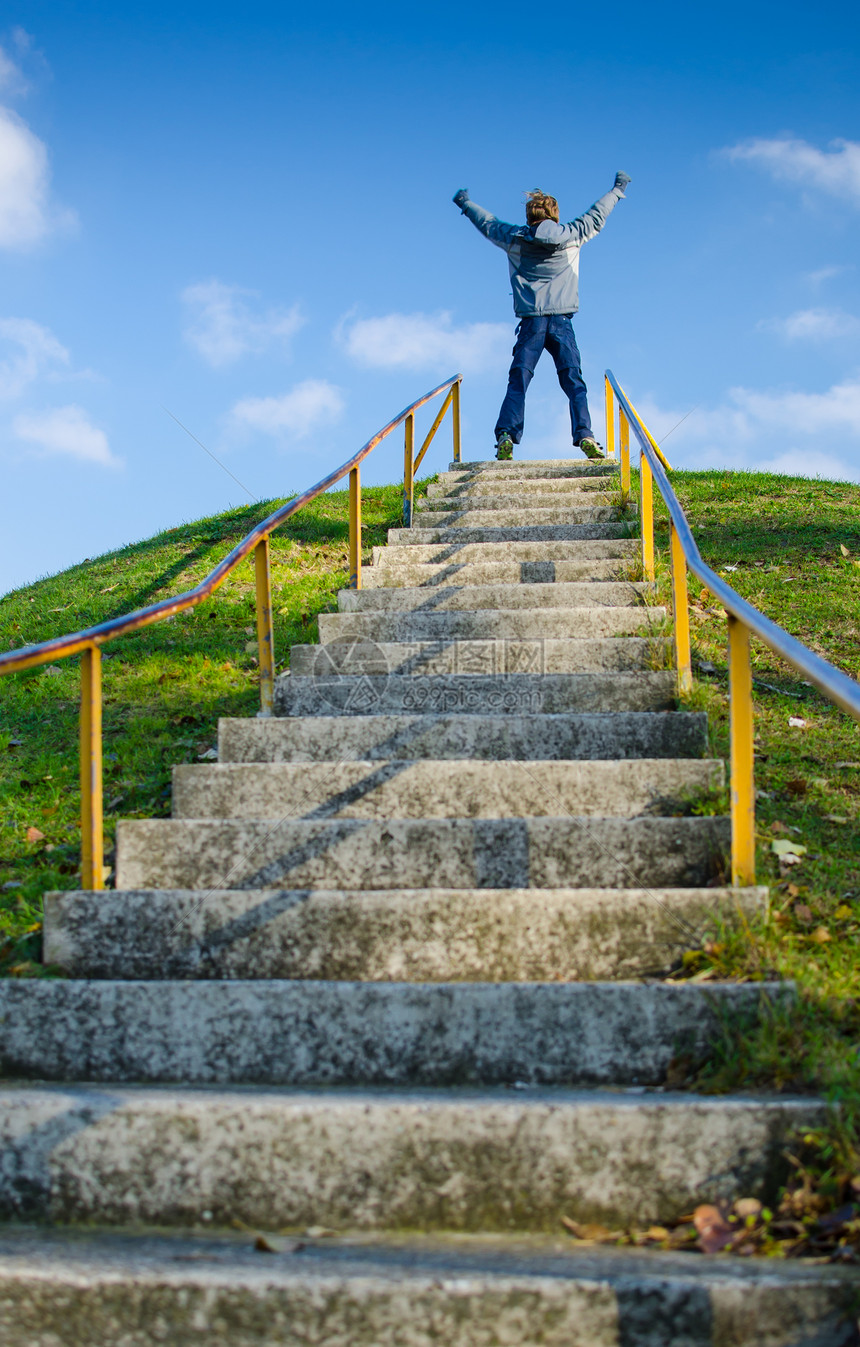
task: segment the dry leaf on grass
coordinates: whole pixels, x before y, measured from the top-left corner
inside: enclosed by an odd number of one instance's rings
[[[624,1233],[620,1231],[611,1231],[600,1223],[591,1223],[581,1224],[563,1215],[561,1221],[565,1228],[579,1240],[593,1243],[616,1242]]]
[[[26,839],[28,843],[35,843],[45,839],[45,834],[36,827],[31,826],[26,829]]]
[[[712,1205],[705,1204],[696,1208],[693,1217],[693,1223],[698,1234],[698,1244],[704,1253],[716,1253],[726,1247],[731,1241],[736,1231],[728,1222],[718,1208]]]

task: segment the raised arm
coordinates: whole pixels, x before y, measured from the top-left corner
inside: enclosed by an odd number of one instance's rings
[[[468,189],[460,189],[453,197],[454,203],[459,206],[462,212],[488,240],[506,251],[514,239],[523,232],[520,227],[501,221],[468,198]]]
[[[573,221],[563,225],[550,221],[542,221],[536,231],[536,237],[543,241],[558,244],[573,243],[579,245],[596,236],[604,226],[609,215],[619,200],[624,197],[626,187],[631,180],[627,174],[620,172],[616,176],[615,183],[612,189],[601,197],[582,215]]]

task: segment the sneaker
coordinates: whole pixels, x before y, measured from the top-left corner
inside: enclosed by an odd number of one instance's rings
[[[606,458],[606,453],[602,446],[594,439],[590,437],[585,437],[578,446],[590,460],[602,460]]]
[[[511,460],[513,455],[513,442],[511,437],[507,432],[503,431],[499,435],[496,446],[496,458],[502,461]]]

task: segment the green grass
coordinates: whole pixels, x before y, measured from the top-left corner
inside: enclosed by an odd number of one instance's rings
[[[259,707],[253,563],[252,559],[235,571],[213,598],[197,608],[103,647],[105,848],[107,865],[111,865],[116,819],[156,817],[169,813],[171,766],[192,761],[215,746],[218,717],[253,715]],[[42,894],[48,890],[78,887],[80,880],[78,753],[79,660],[74,658],[0,679],[0,973],[36,977],[44,972],[39,961]],[[4,651],[79,630],[191,588],[258,522],[282,502],[268,501],[165,531],[151,539],[96,558],[0,598],[0,648]],[[271,537],[271,549],[276,658],[280,669],[288,667],[290,645],[317,641],[316,614],[336,609],[336,592],[348,583],[348,492],[329,492],[302,510]],[[400,488],[370,488],[362,491],[365,561],[372,546],[385,543],[388,528],[400,524]],[[416,495],[424,494],[430,478],[416,485]]]

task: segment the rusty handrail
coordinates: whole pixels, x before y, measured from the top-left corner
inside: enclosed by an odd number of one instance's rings
[[[459,462],[460,441],[459,392],[462,376],[458,373],[442,382],[392,419],[349,460],[255,526],[199,584],[184,593],[71,634],[0,655],[0,676],[21,671],[82,653],[80,756],[82,851],[82,887],[99,890],[103,885],[102,751],[101,720],[101,645],[193,608],[210,597],[241,562],[254,553],[256,581],[257,622],[262,716],[272,715],[275,663],[272,626],[268,540],[274,530],[348,474],[350,502],[350,585],[355,588],[361,587],[361,526],[360,465],[383,439],[405,422],[410,445],[415,412],[440,393],[449,389],[442,413],[435,419],[421,455],[426,451],[449,405],[453,405],[453,458]],[[410,459],[404,484],[411,505],[414,468]]]

